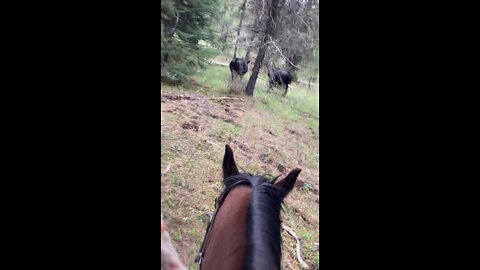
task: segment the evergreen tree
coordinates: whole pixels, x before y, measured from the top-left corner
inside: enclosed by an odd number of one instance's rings
[[[213,19],[217,16],[219,7],[218,0],[161,0],[161,77],[163,81],[172,82],[181,82],[188,76],[193,74],[196,67],[204,67],[203,60],[213,54],[212,48],[215,38],[215,32],[212,25]]]

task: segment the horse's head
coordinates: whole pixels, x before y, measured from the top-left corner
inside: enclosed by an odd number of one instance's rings
[[[208,228],[201,248],[199,259],[202,269],[279,269],[281,257],[280,222],[280,210],[283,200],[293,188],[301,169],[294,169],[285,177],[275,183],[276,177],[272,181],[262,176],[239,172],[230,146],[226,145],[224,157],[222,166],[224,189],[216,199],[216,209]]]
[[[229,181],[233,176],[237,176],[241,175],[239,172],[235,161],[233,152],[230,146],[226,144],[222,168],[223,170],[224,183],[225,187],[232,184],[233,181]],[[283,194],[282,199],[288,195],[288,194],[293,188],[297,179],[297,178],[301,171],[301,169],[297,168],[291,171],[286,177],[275,183],[276,186],[282,188]],[[274,183],[276,178],[269,182]],[[268,180],[263,177],[259,177],[265,180]]]

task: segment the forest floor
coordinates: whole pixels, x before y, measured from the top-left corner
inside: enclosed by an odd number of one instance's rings
[[[214,211],[214,199],[222,191],[222,173],[221,168],[225,144],[229,144],[232,148],[238,165],[247,172],[263,175],[277,176],[298,167],[302,169],[295,188],[286,199],[282,216],[283,223],[295,231],[301,242],[304,259],[311,269],[318,269],[319,265],[318,241],[319,237],[319,115],[318,88],[310,89],[304,85],[294,83],[285,98],[281,98],[281,89],[270,92],[266,91],[266,80],[264,74],[259,77],[253,98],[233,93],[227,89],[243,88],[248,80],[250,72],[239,82],[232,86],[230,79],[230,71],[223,66],[210,65],[207,69],[197,73],[190,82],[181,86],[171,86],[162,84],[161,95],[161,205],[164,218],[170,229],[169,231],[182,258],[190,269],[198,269],[194,262],[204,235],[209,218],[207,213]],[[282,230],[282,269],[302,269],[296,257],[296,242],[286,231]]]

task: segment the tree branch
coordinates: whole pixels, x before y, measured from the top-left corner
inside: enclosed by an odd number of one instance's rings
[[[308,264],[306,264],[302,257],[301,248],[301,244],[300,240],[292,229],[285,225],[282,225],[282,228],[285,230],[296,240],[297,244],[296,252],[297,256],[297,260],[298,260],[302,268],[306,269],[310,269],[309,268]]]
[[[273,40],[271,36],[270,37],[269,36],[270,40],[270,41],[265,44],[266,45],[270,43],[273,44],[273,45],[284,59],[290,63],[290,64],[298,69],[304,69],[300,67],[299,67],[292,63],[289,59],[285,57],[281,51]]]

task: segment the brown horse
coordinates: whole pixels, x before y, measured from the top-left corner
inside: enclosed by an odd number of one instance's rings
[[[301,169],[294,169],[283,179],[275,183],[276,178],[269,180],[262,176],[245,173],[240,174],[237,168],[231,148],[226,145],[223,163],[223,177],[224,189],[215,202],[216,210],[208,226],[197,260],[202,270],[273,270],[280,269],[281,261],[281,230],[280,211],[283,200],[293,188]]]

